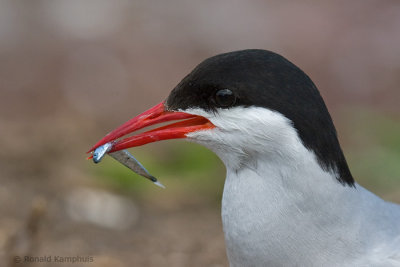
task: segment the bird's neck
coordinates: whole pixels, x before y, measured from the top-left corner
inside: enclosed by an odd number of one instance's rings
[[[228,255],[231,265],[251,266],[263,263],[267,266],[274,266],[285,258],[292,266],[296,260],[304,264],[307,260],[314,265],[318,266],[326,265],[333,247],[337,256],[345,259],[354,253],[354,249],[358,250],[367,244],[367,240],[361,240],[360,236],[368,234],[360,232],[360,225],[365,224],[368,230],[368,222],[362,222],[362,213],[367,216],[371,209],[365,206],[379,207],[383,201],[357,185],[356,188],[344,186],[337,181],[333,173],[322,170],[312,153],[306,149],[297,156],[272,158],[267,155],[257,155],[256,159],[239,169],[232,169],[227,166],[227,176],[224,189],[222,204],[222,216]],[[363,198],[369,198],[369,204],[364,204]]]

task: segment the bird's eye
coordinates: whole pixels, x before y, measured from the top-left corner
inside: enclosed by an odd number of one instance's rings
[[[220,107],[226,108],[231,106],[235,103],[236,99],[236,97],[234,93],[231,90],[227,89],[221,89],[223,90],[218,90],[215,95],[215,100],[216,102],[219,106]]]

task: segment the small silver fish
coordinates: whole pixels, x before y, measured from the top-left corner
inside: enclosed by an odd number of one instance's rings
[[[110,153],[108,154],[116,160],[136,173],[148,179],[154,183],[155,184],[163,188],[165,188],[165,186],[160,183],[155,177],[151,175],[137,159],[130,153],[126,150],[120,150],[122,151],[118,151]]]
[[[108,153],[110,151],[113,145],[110,141],[109,143],[103,144],[105,145],[100,146],[94,150],[93,155],[93,162],[97,164],[98,163],[100,162],[107,152]]]
[[[137,159],[130,153],[126,150],[116,151],[117,152],[108,153],[111,149],[113,145],[112,143],[106,143],[95,150],[93,154],[93,161],[96,163],[100,162],[106,153],[107,154],[116,160],[136,173],[150,180],[156,185],[160,187],[165,188],[165,186],[160,183],[155,177],[151,175]]]

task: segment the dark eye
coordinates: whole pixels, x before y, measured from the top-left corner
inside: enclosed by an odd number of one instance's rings
[[[228,89],[221,89],[223,90],[218,90],[215,95],[215,100],[219,107],[223,107],[224,108],[232,106],[235,102],[236,101],[236,97],[232,91]]]

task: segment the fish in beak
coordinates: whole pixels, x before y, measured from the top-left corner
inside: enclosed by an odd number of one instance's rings
[[[91,148],[88,153],[93,152],[91,157],[95,163],[99,163],[105,154],[108,154],[115,159],[136,173],[148,179],[158,186],[165,187],[153,176],[125,149],[132,147],[139,146],[153,142],[170,139],[185,138],[187,134],[195,131],[214,128],[215,126],[205,118],[200,116],[190,114],[183,112],[171,111],[167,111],[163,101],[161,103],[133,118],[108,134]],[[121,140],[117,140],[126,135],[146,127],[161,123],[177,120],[182,120],[180,121],[139,134]]]

